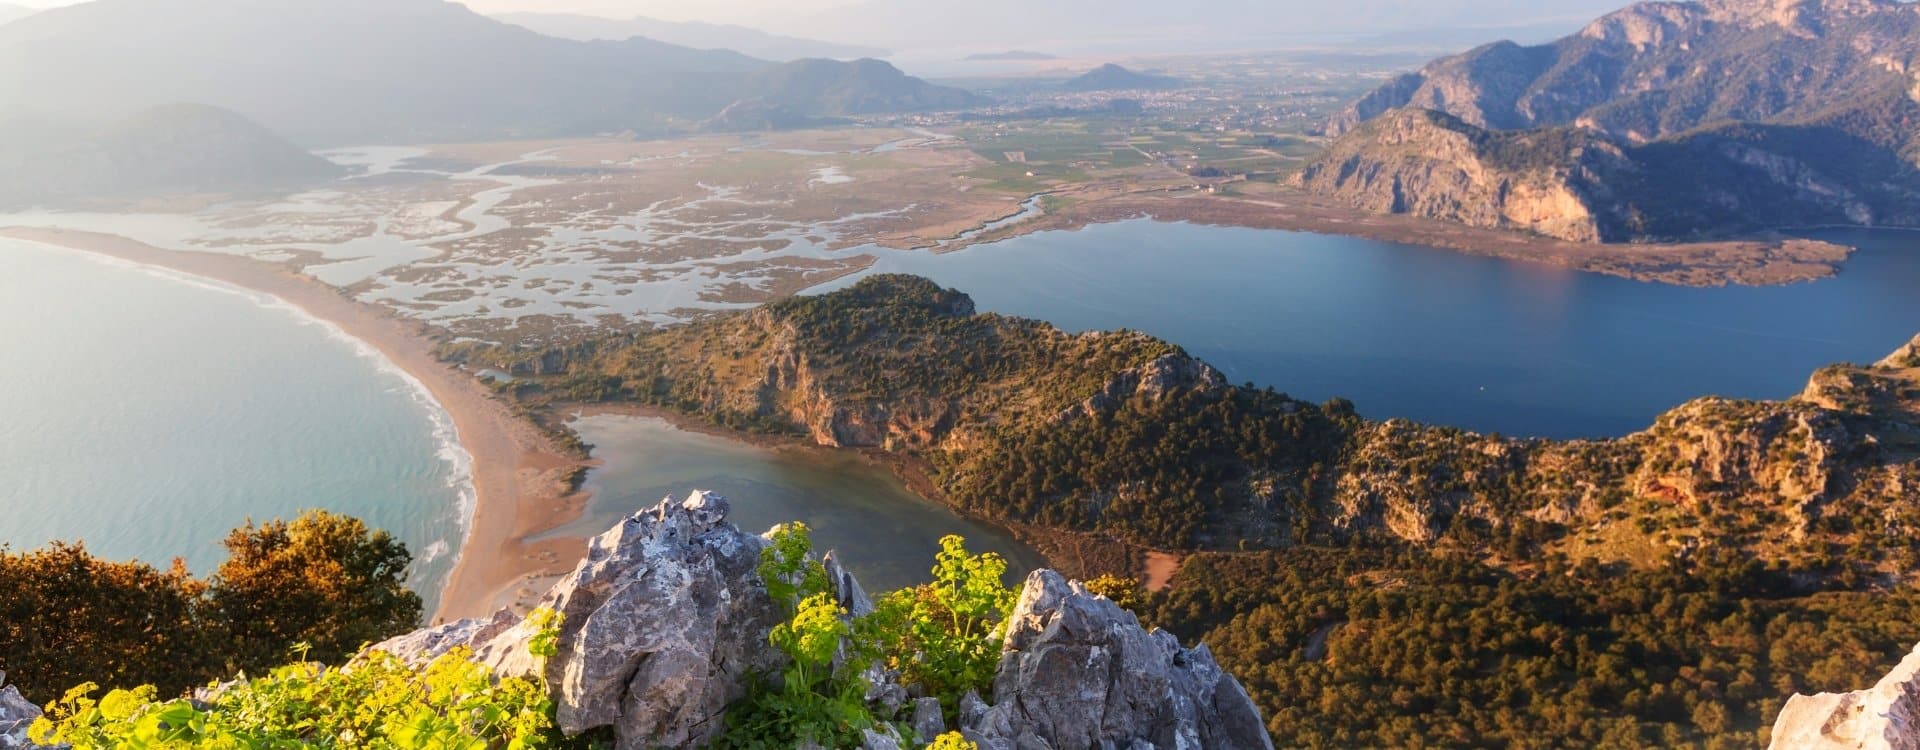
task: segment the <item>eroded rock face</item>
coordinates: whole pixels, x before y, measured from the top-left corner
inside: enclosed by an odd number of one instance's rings
[[[1204,748],[1224,750],[1273,747],[1257,709],[1239,684],[1223,672],[1205,647],[1188,650],[1166,631],[1146,631],[1132,614],[1050,570],[1031,574],[1010,623],[990,708],[969,700],[961,705],[962,733],[985,749],[1008,750],[1035,748]]]
[[[1494,156],[1507,150],[1541,148],[1523,142],[1501,150],[1487,147],[1491,135],[1480,126],[1437,112],[1417,109],[1397,111],[1366,124],[1302,170],[1301,186],[1369,211],[1406,214],[1442,219],[1479,227],[1519,229],[1572,241],[1593,242],[1620,238],[1613,217],[1601,216],[1594,206],[1608,196],[1597,175],[1627,169],[1618,148],[1597,137],[1582,133],[1568,138],[1576,145],[1552,144],[1553,158],[1531,163],[1510,163]],[[1498,136],[1507,140],[1525,141],[1534,135]]]
[[[1920,647],[1913,652],[1871,689],[1842,694],[1796,695],[1789,700],[1773,725],[1770,747],[1774,750],[1910,750],[1920,747]]]
[[[557,654],[544,665],[543,675],[555,692],[558,725],[571,735],[602,727],[614,727],[620,749],[704,746],[722,729],[725,707],[744,696],[749,677],[778,669],[780,654],[768,645],[768,634],[777,616],[756,571],[765,541],[726,522],[728,502],[716,494],[697,492],[682,502],[667,501],[635,515],[591,542],[587,558],[543,598],[541,604],[565,615]],[[385,642],[375,648],[420,661],[461,645],[473,648],[479,660],[503,674],[534,674],[539,668],[527,653],[533,631],[504,612],[489,620],[459,622]]]
[[[15,687],[6,685],[6,674],[0,671],[0,750],[10,750],[34,748],[27,738],[28,727],[43,714],[40,707],[25,699]]]
[[[1896,351],[1878,364],[1879,367],[1890,369],[1920,368],[1920,337],[1916,337],[1913,341]]]

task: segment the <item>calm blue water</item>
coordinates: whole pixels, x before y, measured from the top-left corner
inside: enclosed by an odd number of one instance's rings
[[[817,550],[840,550],[843,561],[872,593],[886,591],[928,581],[941,536],[954,533],[966,538],[971,552],[997,552],[1009,561],[1008,583],[1015,584],[1030,570],[1044,566],[1044,559],[1000,528],[958,516],[949,509],[918,497],[885,466],[875,465],[854,454],[820,449],[765,448],[709,435],[678,430],[661,419],[598,414],[570,423],[602,463],[590,473],[586,487],[594,496],[581,520],[548,536],[590,536],[600,533],[631,513],[654,505],[664,497],[684,498],[693,489],[716,491],[730,499],[732,522],[755,533],[795,520],[808,524]]]
[[[1668,286],[1349,237],[1139,221],[1027,236],[944,255],[887,252],[873,272],[914,272],[971,294],[983,310],[1043,319],[1070,330],[1133,328],[1168,339],[1221,368],[1234,381],[1273,387],[1308,400],[1349,397],[1370,417],[1401,417],[1504,434],[1558,437],[1619,436],[1645,427],[1662,411],[1701,395],[1775,399],[1799,392],[1814,369],[1840,361],[1876,361],[1920,332],[1920,233],[1832,231],[1817,236],[1863,247],[1838,278],[1786,287],[1703,289]]]
[[[356,516],[403,539],[416,556],[410,583],[429,598],[428,612],[464,533],[465,454],[449,450],[450,422],[401,376],[322,325],[249,294],[58,249],[0,239],[0,383],[0,543],[23,551],[57,539],[83,540],[92,552],[111,559],[143,559],[162,566],[181,556],[196,573],[209,574],[226,556],[218,541],[249,519],[290,518],[307,508],[323,508]]]

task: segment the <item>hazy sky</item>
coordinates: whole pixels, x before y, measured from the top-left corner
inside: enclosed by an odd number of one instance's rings
[[[460,0],[466,4],[484,13],[516,11],[533,11],[563,13],[580,13],[618,17],[641,15],[673,20],[705,20],[721,22],[747,23],[770,12],[785,14],[847,4],[853,0]],[[82,0],[0,0],[10,4],[43,8],[74,4]]]
[[[614,17],[642,15],[671,20],[695,20],[763,26],[778,26],[777,19],[790,18],[817,9],[850,4],[858,0],[459,0],[479,11],[487,13],[527,11],[581,13]],[[1540,16],[1549,16],[1560,10],[1593,3],[1589,0],[1531,0],[1524,5],[1537,7]],[[33,7],[50,7],[73,4],[82,0],[0,0],[0,2]],[[1308,6],[1315,5],[1319,0],[1274,0],[1281,3],[1292,2]],[[1486,0],[1489,8],[1510,5],[1506,0]],[[1427,0],[1403,0],[1410,7],[1423,5]],[[1472,8],[1474,0],[1455,3]],[[1033,0],[1043,5],[1048,0]],[[1619,0],[1620,5],[1630,0]]]

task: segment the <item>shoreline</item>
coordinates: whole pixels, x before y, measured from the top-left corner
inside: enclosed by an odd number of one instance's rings
[[[74,230],[0,227],[0,236],[88,253],[200,277],[270,296],[338,329],[381,354],[393,366],[418,382],[453,422],[456,442],[470,457],[474,502],[458,557],[441,592],[439,605],[428,624],[491,614],[496,596],[531,575],[556,575],[571,569],[579,552],[576,540],[525,541],[528,536],[573,520],[584,510],[586,497],[572,488],[571,476],[586,463],[568,455],[532,423],[495,396],[478,379],[434,356],[435,343],[426,325],[351,299],[334,287],[275,263],[237,255],[167,250],[119,236]]]
[[[1822,280],[1838,275],[1857,248],[1822,241],[1799,239],[1783,234],[1792,228],[1754,238],[1655,243],[1583,243],[1400,214],[1379,214],[1341,206],[1296,189],[1276,188],[1259,194],[1216,195],[1194,192],[1127,192],[1098,196],[1000,228],[933,248],[932,252],[949,252],[1047,231],[1072,231],[1095,225],[1143,218],[1164,222],[1329,235],[1422,247],[1469,256],[1548,265],[1642,282],[1701,288],[1732,286],[1768,287]],[[1050,194],[1073,197],[1073,189]]]

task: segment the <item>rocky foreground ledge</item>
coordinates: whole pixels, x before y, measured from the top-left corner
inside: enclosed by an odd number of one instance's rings
[[[1772,728],[1770,750],[1920,750],[1920,646],[1872,688],[1843,694],[1794,695],[1785,705]]]
[[[565,615],[556,655],[539,664],[529,655],[533,628],[508,611],[407,634],[372,647],[421,664],[463,645],[501,676],[542,676],[554,690],[557,723],[569,735],[611,727],[621,750],[705,746],[723,731],[726,707],[746,695],[748,681],[781,667],[785,658],[767,639],[780,618],[756,570],[767,541],[727,522],[729,503],[718,495],[696,492],[682,502],[665,501],[592,540],[586,560],[547,593],[540,604]],[[1153,749],[1270,750],[1272,746],[1257,708],[1237,681],[1223,671],[1204,646],[1188,650],[1166,631],[1147,631],[1130,612],[1051,570],[1030,574],[1011,619],[991,696],[965,695],[957,728],[947,727],[937,699],[912,696],[889,675],[875,670],[868,698],[894,713],[907,712],[917,733],[928,738],[955,729],[986,750]],[[11,688],[0,689],[0,750],[27,748],[26,728],[41,712]],[[842,605],[858,616],[874,607],[855,579],[829,556],[823,561]],[[865,750],[901,748],[899,737],[868,731]]]
[[[462,645],[502,675],[538,674],[554,687],[559,726],[571,734],[612,726],[620,748],[700,747],[721,733],[726,707],[746,694],[747,681],[781,666],[783,655],[769,645],[768,633],[777,622],[775,608],[755,570],[767,541],[727,522],[729,506],[719,495],[696,492],[682,502],[665,501],[592,540],[586,560],[550,590],[540,603],[565,615],[558,654],[540,666],[527,655],[531,629],[509,612],[420,631],[374,646],[412,661],[425,661]],[[1204,646],[1187,650],[1169,633],[1145,630],[1133,615],[1051,570],[1030,574],[1008,629],[992,695],[962,701],[959,728],[946,727],[936,700],[909,695],[887,675],[877,674],[869,698],[893,710],[912,706],[916,730],[925,737],[956,729],[987,750],[1046,748],[1218,748],[1272,748],[1258,710],[1239,683],[1221,669]],[[838,597],[857,615],[873,606],[855,579],[828,556],[826,563]],[[869,732],[867,748],[897,748],[898,738]]]

